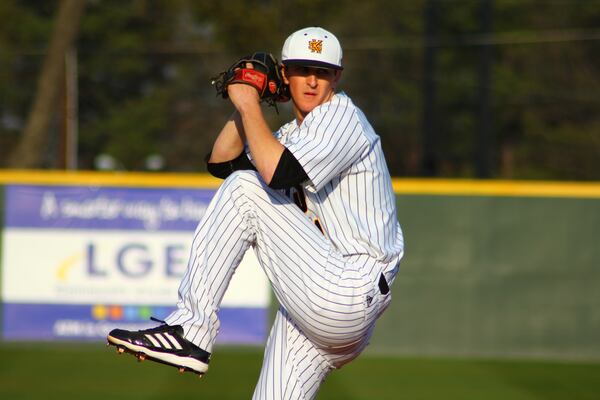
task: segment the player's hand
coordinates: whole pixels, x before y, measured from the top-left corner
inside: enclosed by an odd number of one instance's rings
[[[228,95],[231,101],[237,110],[241,112],[244,109],[249,106],[254,106],[260,104],[260,96],[258,92],[254,87],[247,84],[237,83],[233,83],[227,86],[227,91]],[[245,68],[253,69],[253,65],[251,63],[247,63]]]
[[[252,100],[258,96],[259,102],[264,102],[271,106],[276,106],[276,102],[285,102],[290,100],[288,87],[282,78],[282,67],[274,57],[270,53],[262,52],[256,52],[252,54],[242,57],[226,70],[213,77],[211,82],[214,86],[218,95],[221,95],[224,99],[228,99],[230,92],[234,94],[235,98],[233,102],[238,108],[247,103],[249,94],[246,90],[236,93],[240,88],[229,90],[230,86],[241,84],[245,84],[255,88],[257,95],[251,95]]]

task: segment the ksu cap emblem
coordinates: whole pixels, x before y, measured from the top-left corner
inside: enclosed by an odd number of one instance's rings
[[[309,50],[313,53],[317,53],[322,54],[323,42],[324,41],[320,40],[313,39],[309,41],[308,46]]]

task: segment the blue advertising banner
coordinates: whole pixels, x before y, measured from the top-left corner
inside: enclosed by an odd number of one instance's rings
[[[176,304],[179,283],[185,271],[193,231],[206,210],[215,191],[204,189],[103,187],[38,185],[7,185],[4,189],[4,229],[2,233],[2,292],[3,308],[2,334],[5,339],[16,340],[101,339],[114,327],[132,327],[139,329],[149,326],[149,317],[164,318]],[[221,306],[221,331],[217,343],[258,344],[266,340],[269,297],[268,283],[253,253],[249,252],[236,272]]]
[[[160,306],[118,305],[23,304],[6,303],[3,307],[4,327],[3,338],[9,340],[57,340],[61,339],[72,340],[96,340],[106,338],[109,331],[115,327],[133,330],[145,329],[156,325],[155,321],[150,323],[149,317],[163,319],[172,311],[172,307]],[[223,344],[262,344],[265,339],[265,328],[268,324],[267,315],[264,308],[256,307],[226,307],[221,310],[219,316],[221,324],[218,343]]]
[[[68,229],[106,229],[155,231],[156,230],[193,231],[214,194],[213,190],[189,189],[169,189],[90,187],[56,186],[22,186],[10,185],[5,188],[5,227]]]

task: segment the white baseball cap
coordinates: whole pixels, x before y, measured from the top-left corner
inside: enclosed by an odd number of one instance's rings
[[[319,27],[309,27],[297,31],[291,34],[286,40],[283,46],[281,60],[284,65],[292,65],[313,66],[333,69],[342,70],[342,48],[337,38],[331,32]]]

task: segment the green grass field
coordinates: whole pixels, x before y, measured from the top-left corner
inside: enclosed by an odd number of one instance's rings
[[[113,400],[120,399],[178,399],[250,399],[261,364],[262,350],[257,348],[217,348],[207,375],[201,379],[191,373],[179,374],[176,369],[150,362],[139,363],[131,355],[117,355],[115,351],[101,343],[77,344],[0,343],[0,399],[91,399]],[[600,363],[574,363],[527,361],[467,360],[377,357],[365,355],[353,363],[330,375],[320,391],[318,399],[368,400],[373,399],[446,399],[522,400],[545,399],[600,399]]]

